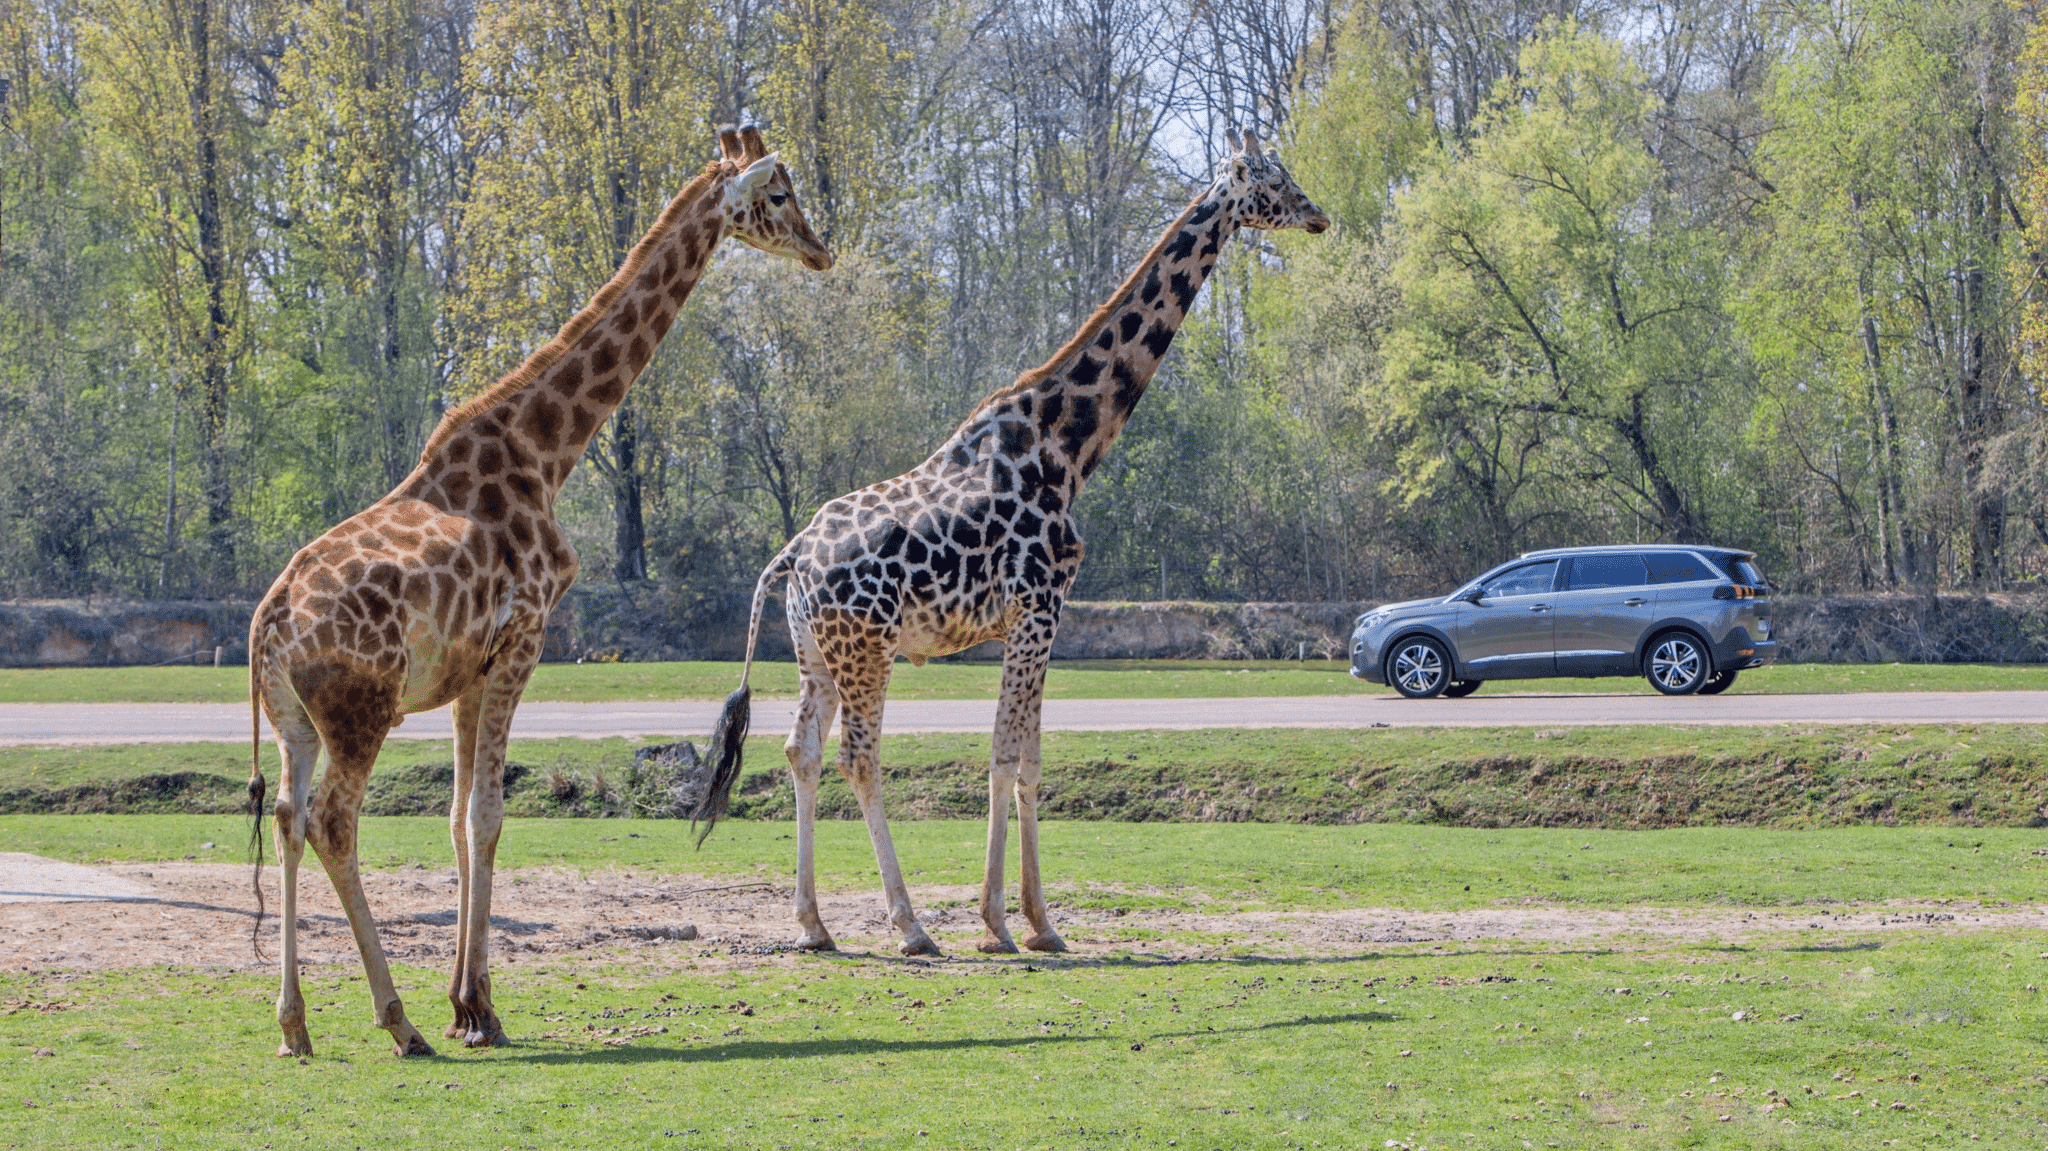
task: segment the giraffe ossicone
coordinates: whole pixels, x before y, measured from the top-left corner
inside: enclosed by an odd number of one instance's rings
[[[259,839],[266,786],[260,770],[260,706],[276,733],[284,764],[274,815],[282,871],[280,1055],[301,1056],[312,1051],[298,975],[296,873],[310,842],[339,894],[363,961],[377,1025],[391,1033],[398,1054],[431,1054],[432,1047],[404,1015],[358,875],[356,832],[367,780],[386,735],[406,714],[454,704],[455,762],[450,824],[457,865],[457,955],[449,991],[454,1019],[443,1034],[475,1047],[507,1042],[490,997],[487,957],[491,877],[503,816],[503,776],[510,721],[538,657],[548,614],[576,577],[578,561],[552,510],[570,470],[647,364],[717,248],[728,236],[820,271],[834,262],[798,209],[788,175],[752,126],[719,130],[720,156],[676,195],[610,280],[548,344],[486,392],[450,411],[431,435],[414,470],[396,490],[299,550],[256,608],[250,632],[253,839]],[[328,763],[315,791],[312,770],[324,750]],[[259,851],[257,893],[262,921]]]
[[[1022,865],[1020,907],[1030,927],[1023,946],[1046,952],[1066,949],[1047,913],[1038,861],[1040,714],[1044,677],[1061,610],[1083,554],[1072,511],[1074,500],[1129,418],[1228,239],[1240,228],[1326,230],[1330,221],[1297,187],[1278,158],[1248,131],[1233,135],[1216,179],[1176,219],[1117,291],[1047,363],[990,395],[922,465],[905,474],[828,502],[765,568],[755,588],[741,685],[728,700],[712,740],[715,774],[699,813],[711,831],[738,777],[751,697],[747,679],[765,597],[775,580],[787,578],[787,616],[802,675],[797,717],[786,745],[796,796],[798,865],[795,904],[802,948],[833,949],[815,896],[814,828],[824,742],[837,715],[840,726],[839,766],[859,801],[882,875],[888,916],[906,954],[936,954],[938,950],[915,917],[883,814],[879,757],[880,722],[893,661],[900,654],[916,664],[990,640],[1004,641],[1004,666],[991,757],[987,849],[980,907],[984,952],[1016,951],[1005,917],[1003,871],[1009,800],[1016,800]]]

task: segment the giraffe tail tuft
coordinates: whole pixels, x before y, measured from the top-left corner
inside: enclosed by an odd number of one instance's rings
[[[741,771],[746,738],[751,720],[751,691],[748,682],[766,595],[772,580],[786,574],[792,566],[796,540],[792,538],[774,558],[759,576],[753,597],[740,687],[728,696],[712,734],[709,755],[712,774],[692,815],[692,829],[701,821],[704,825],[696,840],[700,849],[729,806],[731,793]]]
[[[712,736],[709,757],[712,775],[692,816],[693,831],[701,821],[704,826],[697,836],[697,847],[701,847],[729,806],[732,790],[741,770],[744,746],[751,719],[751,689],[744,684],[728,696]]]

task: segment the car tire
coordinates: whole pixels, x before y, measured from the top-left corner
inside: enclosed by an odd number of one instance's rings
[[[1428,699],[1442,694],[1450,682],[1451,660],[1442,644],[1425,636],[1415,636],[1403,640],[1393,646],[1386,658],[1385,670],[1387,682],[1401,695],[1410,699]]]
[[[1483,681],[1473,680],[1453,681],[1443,689],[1442,694],[1445,698],[1463,698],[1469,696],[1478,690],[1482,686]]]
[[[1734,670],[1725,670],[1715,674],[1697,690],[1700,695],[1718,695],[1728,690],[1735,683],[1738,672]]]
[[[1677,696],[1697,694],[1714,675],[1706,645],[1690,632],[1674,630],[1660,634],[1651,640],[1645,655],[1645,675],[1653,688],[1665,695]]]

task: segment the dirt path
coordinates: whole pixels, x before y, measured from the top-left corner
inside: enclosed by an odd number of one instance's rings
[[[1999,928],[2048,929],[2048,906],[1988,908],[1960,901],[1942,905],[1854,906],[1833,911],[1517,908],[1428,913],[1394,909],[1216,914],[1181,911],[1102,912],[1056,907],[1055,918],[1079,958],[1122,951],[1188,959],[1249,951],[1279,955],[1354,955],[1390,946],[1445,947],[1477,941],[1515,941],[1547,945],[1600,939],[1624,947],[1810,932],[1816,945],[1853,942],[1899,930],[1961,932]],[[580,954],[664,964],[702,956],[771,951],[794,937],[788,890],[763,886],[729,889],[734,880],[618,872],[580,875],[558,869],[499,873],[493,917],[494,963],[513,964]],[[170,964],[252,968],[249,932],[253,909],[248,870],[233,865],[165,863],[104,868],[141,891],[120,900],[0,903],[0,970],[97,970]],[[366,888],[391,959],[437,967],[453,956],[454,876],[451,870],[407,869],[366,875]],[[356,964],[353,941],[324,875],[316,866],[302,873],[301,952],[308,964]],[[928,929],[954,959],[980,959],[971,946],[980,935],[973,887],[920,887],[912,891]],[[853,892],[821,896],[824,919],[847,952],[894,953],[876,893]],[[277,869],[265,870],[268,907],[276,908]],[[277,920],[264,924],[266,954],[276,956]],[[672,939],[687,924],[698,928],[695,940]]]

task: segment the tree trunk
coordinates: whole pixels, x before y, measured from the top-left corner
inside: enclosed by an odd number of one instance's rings
[[[194,72],[189,97],[197,150],[197,201],[195,208],[200,270],[206,298],[206,314],[201,342],[201,436],[211,573],[216,585],[229,585],[235,581],[234,528],[228,437],[228,391],[231,373],[227,295],[229,290],[219,162],[219,119],[213,83],[211,28],[211,0],[196,0],[190,11],[191,50]]]

